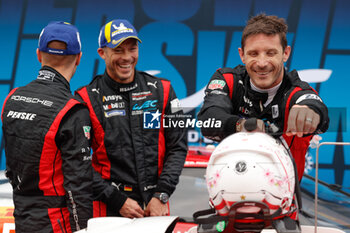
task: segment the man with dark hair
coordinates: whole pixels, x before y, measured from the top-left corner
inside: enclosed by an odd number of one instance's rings
[[[284,19],[272,15],[268,16],[264,14],[261,14],[251,18],[247,23],[247,24],[243,31],[241,42],[241,48],[244,48],[247,37],[251,35],[254,35],[262,33],[266,35],[279,35],[281,44],[284,51],[287,46],[287,41],[286,36],[288,29],[288,27]]]
[[[223,125],[221,129],[202,129],[203,136],[219,141],[232,133],[244,131],[262,131],[281,138],[289,148],[296,162],[299,179],[301,179],[304,170],[305,156],[312,135],[325,132],[328,128],[329,121],[327,107],[315,91],[305,82],[301,81],[296,71],[287,72],[284,66],[291,52],[291,47],[287,45],[286,34],[288,28],[283,18],[261,14],[250,19],[243,31],[241,46],[238,50],[241,59],[245,66],[241,65],[234,68],[223,68],[216,71],[212,77],[206,89],[206,94],[203,105],[197,117],[202,120],[213,118],[221,120]]]
[[[204,103],[198,115],[199,119],[204,121],[210,118],[221,120],[223,127],[218,129],[202,128],[203,135],[211,139],[219,141],[236,132],[265,132],[278,139],[289,149],[296,163],[295,175],[301,180],[304,170],[306,154],[312,135],[325,132],[328,128],[329,121],[327,107],[315,91],[305,82],[301,81],[296,71],[287,72],[284,66],[291,52],[291,47],[287,45],[286,35],[288,27],[283,19],[276,16],[268,16],[263,13],[250,19],[243,31],[241,44],[241,48],[238,49],[241,60],[246,65],[239,65],[234,68],[221,68],[214,73],[206,89]],[[275,228],[283,232],[287,231],[300,232],[298,220],[298,205],[301,209],[300,191],[297,179],[295,191],[297,203],[293,203],[288,214],[277,216],[270,216]],[[251,228],[256,227],[252,223]]]
[[[131,218],[147,216],[160,216],[169,214],[168,199],[175,189],[184,164],[187,152],[187,137],[185,129],[163,127],[162,120],[164,115],[178,114],[182,113],[177,97],[170,81],[155,77],[135,69],[138,59],[138,44],[140,40],[134,27],[126,20],[117,19],[109,22],[100,29],[98,54],[105,61],[106,69],[105,74],[96,76],[89,85],[82,88],[76,92],[88,104],[94,132],[93,147],[93,166],[98,173],[94,173],[94,217],[101,216],[122,216]]]
[[[52,22],[43,29],[40,35],[37,53],[37,57],[42,66],[36,79],[27,85],[13,89],[5,100],[1,117],[3,122],[3,133],[5,141],[6,169],[6,174],[13,188],[14,213],[16,233],[27,232],[55,232],[59,233],[76,231],[86,227],[88,219],[92,217],[92,171],[90,149],[90,134],[91,124],[88,109],[71,94],[69,82],[74,74],[82,56],[79,33],[76,27],[66,22]]]

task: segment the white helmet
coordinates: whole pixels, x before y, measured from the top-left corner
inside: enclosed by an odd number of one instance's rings
[[[273,214],[277,209],[281,208],[283,214],[288,212],[291,206],[294,192],[295,180],[294,168],[289,153],[281,143],[281,142],[264,133],[236,133],[224,139],[215,149],[210,158],[206,171],[206,181],[210,199],[218,214],[224,216],[228,215],[230,207],[234,204],[241,201],[263,202],[270,208],[270,214]],[[243,207],[237,210],[243,213],[255,213],[261,210],[257,207]]]

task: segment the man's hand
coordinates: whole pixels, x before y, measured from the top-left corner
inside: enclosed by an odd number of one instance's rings
[[[305,105],[294,105],[291,109],[288,118],[288,125],[286,133],[287,136],[298,135],[296,136],[301,137],[305,134],[310,134],[314,133],[317,128],[317,127],[320,122],[320,116],[315,112],[311,109]]]
[[[153,197],[149,203],[148,204],[145,211],[145,216],[166,216],[169,214],[168,211],[168,206],[167,204],[163,204],[160,200],[154,197]]]
[[[119,212],[123,217],[134,218],[140,218],[144,216],[144,212],[137,202],[134,200],[130,198],[127,198],[127,199],[122,207]]]

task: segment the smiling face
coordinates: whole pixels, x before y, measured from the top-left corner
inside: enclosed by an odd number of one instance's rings
[[[268,35],[261,33],[248,36],[245,42],[244,48],[239,48],[239,53],[242,61],[246,66],[247,71],[254,85],[259,88],[264,89],[268,89],[273,87],[277,85],[282,81],[283,77],[284,67],[284,62],[288,61],[291,49],[288,45],[283,51],[280,38],[278,34],[272,35]]]
[[[117,82],[122,83],[129,83],[133,81],[135,73],[135,69],[138,59],[138,43],[136,39],[130,38],[126,40],[116,48],[113,49],[108,47],[100,48],[98,50],[99,55],[105,60],[106,68],[108,75]]]

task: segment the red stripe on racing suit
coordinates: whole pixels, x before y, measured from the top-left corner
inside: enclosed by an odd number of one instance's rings
[[[111,164],[107,154],[104,142],[105,132],[100,122],[97,117],[95,112],[92,106],[92,104],[87,91],[86,87],[85,87],[78,91],[79,94],[87,104],[90,114],[90,116],[94,131],[94,136],[92,142],[92,147],[94,148],[98,148],[94,151],[93,162],[93,166],[96,171],[101,174],[102,178],[105,179],[110,179],[111,168]]]
[[[223,76],[226,82],[229,89],[229,95],[230,99],[232,99],[234,84],[234,77],[232,73],[224,73]]]
[[[65,196],[66,192],[63,186],[64,179],[62,171],[62,162],[61,153],[56,145],[55,138],[60,125],[62,119],[71,108],[77,104],[81,104],[77,100],[73,99],[70,99],[62,110],[58,114],[49,129],[45,137],[44,143],[41,156],[39,167],[39,187],[43,192],[43,196]],[[72,232],[69,219],[70,214],[66,206],[63,208],[49,208],[48,213],[54,232],[61,233],[63,228],[67,232]]]
[[[290,151],[294,158],[297,168],[297,172],[299,181],[300,181],[302,177],[304,172],[305,162],[305,156],[310,143],[310,141],[313,135],[307,136],[306,137],[288,136],[284,133],[283,136],[289,147]],[[285,113],[284,125],[284,129],[287,129],[288,125],[287,126],[288,122],[289,110],[290,102],[294,94],[303,89],[299,87],[296,87],[291,93],[289,96],[286,104]]]
[[[163,102],[161,120],[161,127],[159,131],[158,146],[158,177],[161,174],[163,166],[165,153],[166,151],[165,145],[164,128],[162,123],[163,123],[164,114],[165,112],[165,108],[167,104],[169,95],[170,87],[170,83],[169,81],[161,80],[161,81],[163,85]]]
[[[48,216],[49,216],[54,233],[62,233],[62,231],[65,233],[72,232],[69,222],[69,212],[67,208],[52,208],[48,209]]]
[[[93,201],[93,215],[94,219],[96,217],[103,217],[107,216],[107,211],[106,204],[104,202],[100,201]]]

